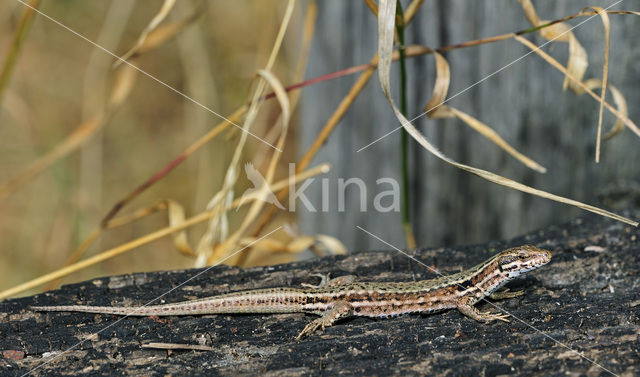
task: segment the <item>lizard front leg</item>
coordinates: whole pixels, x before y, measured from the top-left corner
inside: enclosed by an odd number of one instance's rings
[[[353,312],[353,308],[350,303],[343,301],[337,301],[333,304],[332,308],[325,313],[319,318],[318,318],[306,325],[306,326],[299,334],[296,338],[297,341],[303,336],[311,333],[320,327],[323,331],[327,327],[331,326],[337,321],[343,318],[350,316]]]

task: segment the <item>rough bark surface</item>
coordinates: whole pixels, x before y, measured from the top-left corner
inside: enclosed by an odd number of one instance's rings
[[[621,376],[640,375],[640,229],[595,216],[587,216],[506,241],[465,247],[418,250],[409,252],[416,259],[445,273],[455,272],[479,262],[498,250],[520,244],[535,244],[553,251],[551,264],[511,283],[512,288],[526,290],[522,297],[500,301],[495,304],[513,315],[511,322],[485,325],[470,320],[454,310],[428,316],[408,315],[397,319],[377,320],[351,317],[320,333],[295,341],[296,334],[313,318],[309,315],[297,314],[119,318],[111,315],[72,313],[35,313],[28,306],[81,303],[100,305],[134,305],[148,302],[190,279],[187,283],[161,297],[167,302],[186,300],[237,290],[316,282],[308,273],[357,274],[364,280],[409,280],[433,277],[427,268],[396,251],[366,252],[278,266],[248,269],[220,266],[198,275],[202,270],[172,271],[108,277],[66,286],[53,292],[0,302],[0,374],[19,376],[31,371],[32,375],[265,375],[384,375],[388,374],[466,376],[529,375],[550,376],[581,375],[592,376],[609,375],[601,366]],[[210,346],[209,351],[148,349],[141,346],[153,342]],[[484,302],[480,310],[496,310]],[[625,214],[640,219],[640,211]],[[592,362],[578,356],[575,351],[581,353]]]

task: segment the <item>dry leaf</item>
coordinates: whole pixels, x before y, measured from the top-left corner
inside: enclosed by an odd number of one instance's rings
[[[129,65],[125,65],[118,68],[116,72],[114,83],[107,105],[108,112],[112,111],[119,107],[126,99],[130,93],[135,83],[139,71],[135,68]],[[135,66],[135,60],[131,63]]]
[[[536,162],[518,151],[504,140],[504,139],[491,128],[470,115],[451,107],[448,107],[448,112],[462,121],[485,137],[490,140],[522,163],[528,167],[541,173],[546,173],[546,168]]]

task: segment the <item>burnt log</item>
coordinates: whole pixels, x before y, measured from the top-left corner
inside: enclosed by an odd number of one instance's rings
[[[561,225],[553,226],[512,239],[480,245],[412,250],[407,253],[419,261],[444,273],[454,273],[480,262],[495,252],[515,245],[534,244],[553,252],[552,263],[510,283],[510,288],[525,290],[523,296],[494,303],[513,316],[509,323],[479,324],[454,310],[432,315],[408,315],[394,319],[349,318],[326,330],[295,341],[296,334],[315,316],[299,314],[212,315],[176,317],[119,317],[111,315],[76,313],[37,313],[28,308],[33,305],[88,304],[93,305],[140,305],[162,296],[156,303],[189,300],[237,290],[316,283],[312,273],[330,273],[333,277],[353,273],[363,280],[402,281],[430,278],[436,276],[421,264],[396,251],[366,251],[282,265],[246,269],[224,266],[205,269],[143,273],[100,278],[29,297],[6,300],[0,304],[0,375],[155,375],[236,374],[257,375],[385,375],[389,374],[465,376],[540,375],[640,375],[640,229],[594,215],[587,215]],[[626,211],[625,216],[640,219],[640,211]],[[479,309],[497,311],[489,304],[480,302]]]

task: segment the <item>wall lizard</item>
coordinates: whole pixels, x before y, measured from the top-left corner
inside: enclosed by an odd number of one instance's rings
[[[316,314],[322,316],[308,324],[300,333],[297,339],[318,329],[330,326],[340,319],[352,316],[381,317],[393,317],[408,313],[428,313],[457,308],[462,314],[480,322],[487,323],[496,320],[508,322],[508,315],[479,311],[474,305],[486,297],[497,299],[511,298],[522,295],[522,291],[511,292],[505,289],[498,290],[507,282],[527,272],[545,265],[552,258],[549,251],[525,244],[500,252],[479,265],[458,273],[433,279],[410,282],[355,282],[354,276],[348,275],[329,280],[325,275],[319,286],[304,284],[304,288],[294,288],[288,287],[259,289],[229,293],[190,301],[158,305],[133,307],[89,306],[82,305],[44,306],[31,307],[37,311],[63,311],[96,313],[133,316],[169,316],[238,313],[279,313],[302,312]]]

